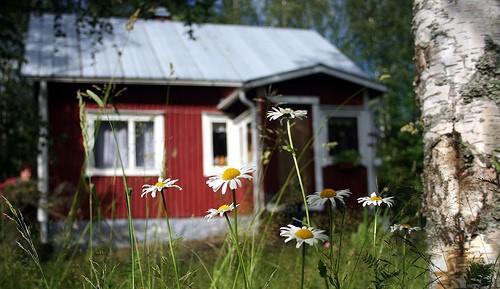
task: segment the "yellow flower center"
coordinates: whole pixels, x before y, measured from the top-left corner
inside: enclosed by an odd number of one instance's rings
[[[410,229],[412,227],[408,224],[401,224],[402,227],[406,229]]]
[[[375,195],[376,196],[371,196],[370,199],[372,201],[380,201],[383,199],[379,196]]]
[[[164,184],[164,182],[158,182],[154,185],[159,188],[163,186]]]
[[[308,229],[304,228],[303,228],[296,231],[295,236],[301,239],[306,240],[304,239],[309,239],[314,237],[313,233]]]
[[[331,198],[336,196],[337,194],[335,190],[331,189],[324,189],[324,190],[319,193],[321,194],[319,194],[321,198]]]
[[[222,205],[216,210],[219,212],[225,212],[230,211],[230,206],[225,204],[223,205]]]
[[[238,169],[234,168],[228,168],[223,172],[222,177],[222,179],[226,181],[235,179],[237,177],[240,175],[240,171]]]

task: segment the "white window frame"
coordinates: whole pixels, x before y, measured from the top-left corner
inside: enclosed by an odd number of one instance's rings
[[[253,158],[253,152],[249,152],[248,143],[248,138],[247,140],[248,133],[252,133],[252,120],[250,111],[246,111],[234,119],[233,122],[237,127],[240,134],[234,137],[237,137],[240,145],[240,151],[238,155],[240,156],[239,165],[242,166],[253,166],[252,161],[249,161],[250,158]]]
[[[122,121],[127,123],[128,127],[128,156],[129,164],[124,169],[126,175],[131,176],[156,176],[160,174],[163,169],[164,147],[164,117],[162,112],[148,111],[130,111],[117,113],[108,111],[104,112],[89,110],[86,115],[89,140],[89,163],[87,166],[87,176],[116,176],[122,174],[121,167],[111,168],[95,168],[94,161],[95,125],[96,120],[104,123],[108,121]],[[148,168],[136,167],[135,144],[136,139],[135,134],[135,122],[153,122],[154,144],[155,155],[154,160],[154,168]]]
[[[245,162],[249,159],[248,152],[248,145],[246,139],[248,131],[247,125],[250,121],[250,115],[244,115],[233,120],[223,114],[215,112],[202,112],[202,129],[203,163],[203,172],[204,176],[210,176],[219,173],[222,168],[230,166],[235,167],[239,167],[245,165],[249,165]],[[223,166],[218,166],[214,165],[213,152],[212,123],[226,123],[227,145],[227,165]]]

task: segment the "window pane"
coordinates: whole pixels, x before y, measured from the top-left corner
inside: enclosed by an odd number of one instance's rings
[[[227,134],[226,123],[212,123],[213,158],[213,165],[220,166],[227,165]]]
[[[253,159],[253,155],[252,150],[253,152],[252,141],[252,127],[250,122],[246,124],[247,130],[246,140],[247,144],[247,162],[248,164],[252,163]]]
[[[353,117],[332,117],[328,119],[328,142],[336,142],[339,144],[330,151],[330,155],[334,156],[341,151],[348,150],[354,150],[358,151],[358,137],[357,122],[357,118]]]
[[[96,121],[95,127],[99,129],[95,142],[94,151],[94,162],[96,168],[116,168],[120,167],[120,163],[118,155],[118,148],[124,167],[128,167],[128,132],[127,123],[122,121],[113,121],[112,123],[115,131],[117,142],[116,144],[111,126],[109,122],[100,122],[100,126]]]
[[[136,151],[136,166],[143,168],[154,168],[155,163],[154,162],[155,158],[154,145],[154,122],[136,122],[135,125]]]

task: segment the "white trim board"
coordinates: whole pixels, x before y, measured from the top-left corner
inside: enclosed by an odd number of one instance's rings
[[[38,150],[39,152],[37,156],[37,188],[40,193],[40,196],[38,202],[37,219],[40,223],[40,237],[42,243],[48,243],[48,215],[47,208],[48,204],[47,195],[49,191],[49,169],[48,150],[49,150],[47,138],[48,132],[47,126],[42,125],[39,127]],[[38,96],[38,112],[41,123],[48,123],[49,119],[48,104],[48,90],[46,81],[40,81],[40,84]]]

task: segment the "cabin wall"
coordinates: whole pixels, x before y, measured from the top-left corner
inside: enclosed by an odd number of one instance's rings
[[[165,123],[165,162],[166,176],[179,179],[178,184],[183,187],[183,191],[169,190],[166,194],[170,217],[196,217],[203,216],[209,208],[216,208],[224,201],[230,201],[230,194],[223,195],[211,191],[205,184],[207,178],[203,176],[201,114],[205,111],[216,111],[216,106],[220,99],[228,95],[233,89],[210,87],[178,87],[128,85],[123,93],[112,101],[117,109],[163,111]],[[76,90],[86,91],[91,86],[83,84],[50,83],[48,88],[49,100],[50,174],[50,190],[52,199],[58,200],[51,211],[52,218],[59,218],[66,215],[70,210],[70,204],[74,203],[74,212],[81,218],[89,218],[88,179],[83,172],[84,153],[79,122],[79,111],[76,96]],[[95,186],[96,195],[94,212],[98,212],[103,218],[126,218],[127,214],[123,181],[120,175],[112,177],[108,176],[92,176],[91,181]],[[132,188],[132,217],[137,218],[152,218],[164,216],[160,198],[140,198],[142,184],[153,184],[158,176],[127,176],[128,186]],[[239,190],[240,209],[242,213],[252,211],[252,200],[251,185],[247,185],[244,190]],[[97,108],[95,104],[88,102],[86,107]],[[117,91],[124,87],[117,86]]]

